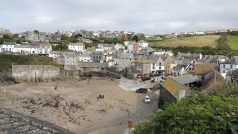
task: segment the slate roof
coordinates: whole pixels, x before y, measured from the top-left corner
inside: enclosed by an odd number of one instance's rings
[[[135,58],[133,54],[131,53],[118,53],[118,58],[127,59],[134,59]]]
[[[197,75],[187,74],[188,75],[184,75],[173,77],[175,76],[169,77],[172,79],[180,83],[181,84],[185,85],[186,84],[192,83],[198,81],[199,79]]]
[[[194,73],[199,75],[206,74],[210,72],[215,70],[213,66],[208,64],[196,64],[195,67]]]
[[[177,99],[179,99],[179,91],[182,90],[188,91],[189,89],[190,88],[186,86],[182,84],[181,84],[178,82],[170,78],[166,79],[163,83],[162,81],[161,85],[163,87],[171,94]]]
[[[225,60],[227,61],[220,63],[223,64],[229,64],[238,65],[238,56],[234,56],[234,57],[231,58],[233,59]]]
[[[182,68],[186,68],[187,65],[179,64],[180,65],[175,65],[177,66],[173,67],[173,70],[181,70]]]
[[[47,48],[51,46],[47,44],[22,44],[20,45],[15,45],[15,48]]]
[[[17,43],[13,42],[4,42],[3,45],[15,45]]]

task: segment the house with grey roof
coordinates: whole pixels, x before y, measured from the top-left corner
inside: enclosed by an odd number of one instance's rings
[[[77,68],[81,71],[83,72],[98,71],[107,70],[108,69],[108,65],[106,63],[92,62],[78,62]]]
[[[105,59],[104,54],[101,52],[94,52],[90,55],[93,62],[103,62]]]
[[[230,59],[225,61],[226,62],[221,62],[219,65],[219,71],[221,74],[225,79],[230,79],[226,77],[226,76],[229,71],[233,72],[232,71],[237,69],[238,67],[238,56],[235,56]]]
[[[201,83],[201,77],[200,79],[197,75],[187,74],[186,75],[178,76],[172,76],[168,77],[176,81],[181,84],[185,85],[189,87],[194,87],[194,86],[198,84],[196,83]]]

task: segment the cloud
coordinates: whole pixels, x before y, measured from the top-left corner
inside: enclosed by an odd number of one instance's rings
[[[19,1],[13,0],[2,1],[0,3],[1,7],[0,14],[0,27],[7,28],[14,32],[19,32],[27,30],[39,29],[41,31],[46,31],[53,32],[60,29],[71,30],[81,29],[98,30],[126,30],[139,32],[143,32],[148,34],[167,33],[188,31],[205,30],[219,29],[234,28],[238,28],[238,8],[235,7],[238,5],[238,0],[161,0],[86,0],[23,0]]]
[[[41,24],[48,24],[52,22],[53,18],[49,16],[37,16],[34,21],[34,23],[38,24],[37,23],[40,25]]]

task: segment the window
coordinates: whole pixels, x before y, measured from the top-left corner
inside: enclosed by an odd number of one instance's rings
[[[232,63],[230,66],[230,69],[232,69]]]
[[[161,67],[161,62],[159,64]]]
[[[223,68],[225,68],[225,64],[223,64]]]

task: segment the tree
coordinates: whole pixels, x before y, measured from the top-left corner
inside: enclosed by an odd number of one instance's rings
[[[0,38],[0,44],[3,44],[4,43],[4,39],[2,38]]]
[[[39,34],[39,31],[38,30],[34,30],[33,33],[35,34]]]
[[[145,35],[144,34],[140,34],[139,36],[139,40],[146,40]]]
[[[3,40],[7,42],[11,42],[14,41],[12,36],[7,34],[4,34],[3,36]]]
[[[149,121],[141,124],[136,127],[134,134],[147,134],[170,133],[238,133],[238,111],[237,106],[238,96],[211,95],[211,96],[205,94],[199,93],[195,93],[190,96],[188,96],[179,101],[175,104],[171,104],[166,106],[164,110],[160,112],[156,112],[149,120]],[[236,89],[237,92],[237,86]]]
[[[132,40],[138,42],[139,40],[139,39],[138,35],[134,35],[132,38]]]
[[[68,46],[65,44],[59,44],[57,45],[52,47],[53,50],[56,51],[64,51],[68,50]]]
[[[82,34],[77,33],[79,34],[74,35],[74,38],[77,38],[82,37]]]

